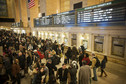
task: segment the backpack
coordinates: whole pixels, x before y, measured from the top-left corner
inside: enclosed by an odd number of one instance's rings
[[[96,59],[96,65],[95,63],[96,68],[100,67],[100,62],[98,58],[97,57],[93,57]]]

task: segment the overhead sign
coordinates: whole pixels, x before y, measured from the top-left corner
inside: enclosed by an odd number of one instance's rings
[[[99,8],[91,9],[87,8],[85,8],[90,10],[77,10],[77,24],[85,23],[90,22],[103,22],[118,21],[124,21],[125,20],[126,12],[126,6],[122,5],[114,5],[116,6],[111,6]]]
[[[71,24],[75,24],[75,11],[73,10],[74,11],[65,12],[58,14],[53,15],[54,25],[64,25]]]
[[[41,17],[40,20],[40,26],[45,26],[52,25],[52,16],[44,16],[46,17]]]
[[[39,27],[40,25],[40,23],[39,18],[35,18],[37,19],[34,19],[34,25],[35,27]]]

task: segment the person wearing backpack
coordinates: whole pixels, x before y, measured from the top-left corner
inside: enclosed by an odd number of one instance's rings
[[[96,57],[94,53],[92,53],[92,66],[91,67],[93,70],[94,77],[92,79],[95,81],[97,81],[97,76],[96,69],[100,66],[100,62],[97,57]]]

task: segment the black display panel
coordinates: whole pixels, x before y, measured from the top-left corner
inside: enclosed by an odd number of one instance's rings
[[[52,16],[44,16],[46,17],[41,17],[40,20],[40,26],[47,26],[52,25]]]
[[[5,0],[0,0],[0,16],[8,16],[7,7],[7,1]]]
[[[35,27],[39,27],[40,26],[40,22],[38,17],[37,19],[34,19],[34,25]]]
[[[66,12],[58,14],[53,15],[54,25],[62,25],[75,24],[75,11],[74,10],[72,11]]]
[[[99,8],[91,9],[87,10],[83,9],[84,10],[80,9],[82,10],[79,9],[77,12],[77,24],[88,23],[94,22],[92,23],[99,22],[110,22],[114,21],[112,22],[117,21],[125,21],[126,19],[126,8],[125,4],[120,4],[122,5],[116,5],[110,6]]]
[[[74,9],[82,8],[82,2],[80,2],[75,4],[74,3],[74,7],[73,5]]]

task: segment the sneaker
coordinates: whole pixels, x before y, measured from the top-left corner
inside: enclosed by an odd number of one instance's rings
[[[94,78],[93,76],[92,80],[96,81],[98,81],[94,79]]]

